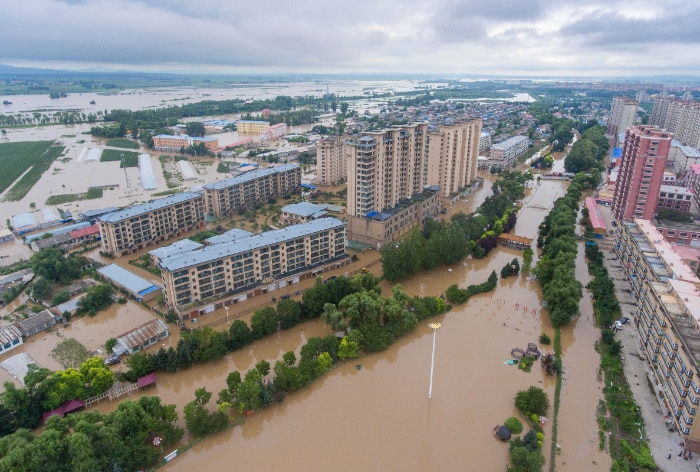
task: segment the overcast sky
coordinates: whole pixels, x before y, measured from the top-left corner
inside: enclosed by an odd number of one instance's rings
[[[0,64],[79,69],[113,68],[148,71],[254,73],[459,73],[480,75],[617,76],[700,73],[700,2],[691,0],[331,0],[4,0],[0,2]]]

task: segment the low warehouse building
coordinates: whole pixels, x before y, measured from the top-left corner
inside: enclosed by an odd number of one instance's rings
[[[142,301],[149,301],[157,298],[161,291],[160,287],[141,277],[127,270],[116,264],[111,264],[96,270],[98,273],[118,288],[125,291],[131,296],[137,300]]]

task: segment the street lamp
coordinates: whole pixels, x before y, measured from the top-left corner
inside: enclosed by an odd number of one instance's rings
[[[224,306],[224,307],[226,311],[227,326],[228,325],[230,325],[229,320],[229,310],[228,306]]]
[[[435,349],[436,341],[436,333],[441,327],[441,323],[437,322],[429,323],[429,328],[433,330],[433,339],[432,356],[431,361],[430,382],[428,398],[430,399],[432,395],[432,385],[434,366]]]

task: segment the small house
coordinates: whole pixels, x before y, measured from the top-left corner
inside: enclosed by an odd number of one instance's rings
[[[20,331],[25,338],[47,329],[56,324],[57,320],[55,316],[47,309],[33,315],[25,319],[15,323],[15,325]]]

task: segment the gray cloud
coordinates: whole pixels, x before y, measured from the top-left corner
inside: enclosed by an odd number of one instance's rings
[[[583,2],[572,0],[433,0],[429,2],[414,0],[357,0],[350,2],[308,0],[252,2],[162,0],[26,0],[4,4],[0,43],[0,62],[28,65],[71,63],[160,70],[221,71],[392,72],[521,73],[605,75],[636,72],[641,73],[666,72],[670,68],[687,73],[700,73],[700,33],[693,23],[700,12],[700,7],[676,0],[594,0]],[[662,50],[666,53],[656,58],[648,53]]]

